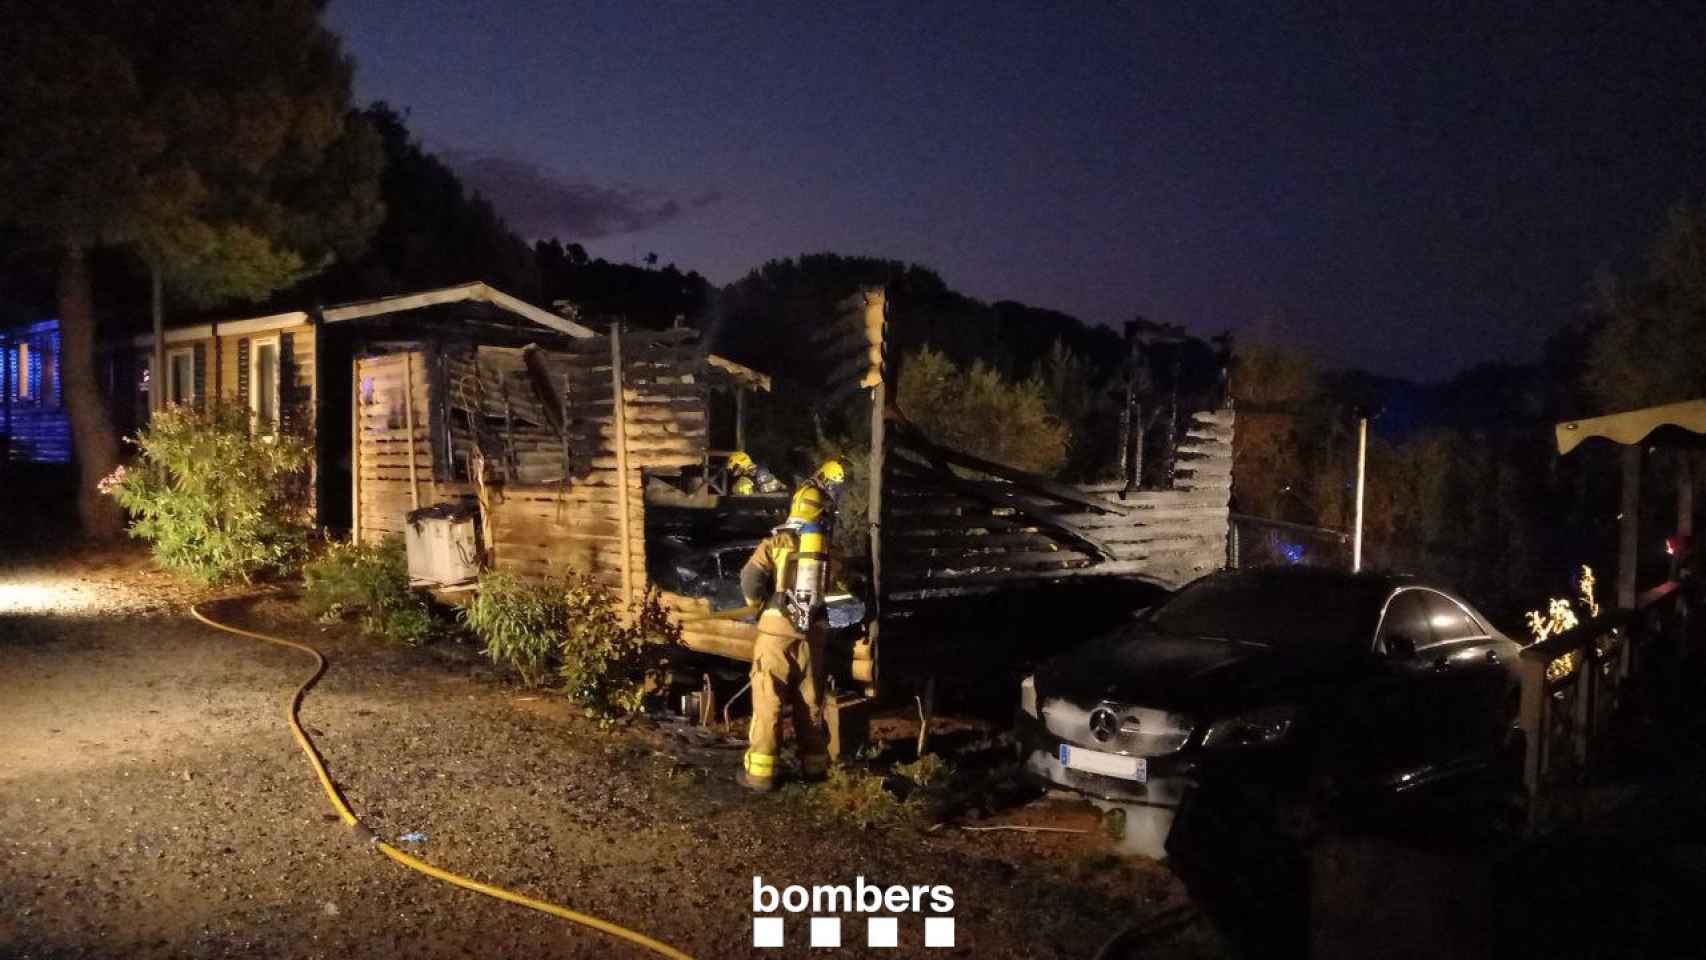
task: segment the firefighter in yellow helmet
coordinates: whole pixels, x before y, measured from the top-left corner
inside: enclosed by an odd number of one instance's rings
[[[831,554],[834,493],[846,477],[846,466],[838,460],[829,462],[795,494],[787,521],[759,545],[741,572],[741,587],[749,604],[762,604],[751,672],[753,713],[749,731],[749,744],[738,781],[759,792],[775,788],[783,704],[791,709],[801,776],[809,781],[824,778],[828,767],[827,734],[823,725],[824,682],[824,648],[827,622],[824,597],[831,583]]]
[[[738,451],[730,455],[727,462],[728,472],[731,479],[730,493],[739,496],[780,493],[785,489],[784,484],[762,465],[755,462],[751,456],[743,451]]]

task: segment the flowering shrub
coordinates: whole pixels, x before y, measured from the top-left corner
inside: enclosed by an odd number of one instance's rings
[[[154,556],[168,568],[204,581],[249,580],[258,573],[288,570],[299,559],[309,528],[299,506],[306,500],[310,444],[298,436],[252,437],[247,407],[216,402],[203,411],[180,405],[157,411],[135,440],[141,455],[130,467],[120,467],[100,482],[98,489],[116,500],[133,517],[130,534],[151,543]]]
[[[1534,642],[1538,643],[1575,628],[1580,622],[1568,599],[1551,598],[1545,617],[1538,611],[1527,612],[1526,619]],[[1579,597],[1590,618],[1599,616],[1601,609],[1595,595],[1596,580],[1591,567],[1584,565],[1577,584]],[[1575,651],[1570,651],[1551,661],[1547,666],[1546,679],[1553,682],[1574,673],[1578,659]]]

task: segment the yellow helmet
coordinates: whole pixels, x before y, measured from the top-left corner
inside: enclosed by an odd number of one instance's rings
[[[845,461],[839,457],[834,457],[823,463],[815,477],[822,482],[831,485],[840,485],[846,481],[847,469]]]
[[[752,458],[743,451],[736,451],[729,456],[727,463],[729,470],[737,475],[755,470],[755,464]]]
[[[792,499],[788,519],[788,523],[815,523],[823,517],[828,507],[828,498],[824,491],[817,487],[809,484],[799,488]]]

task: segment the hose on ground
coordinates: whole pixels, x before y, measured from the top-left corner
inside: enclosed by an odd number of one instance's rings
[[[315,662],[315,670],[296,690],[287,709],[287,720],[294,737],[312,766],[329,801],[344,824],[394,862],[444,882],[569,921],[627,941],[672,960],[694,960],[690,955],[650,937],[608,921],[552,903],[479,882],[467,877],[436,867],[404,852],[374,835],[363,824],[337,789],[319,752],[299,722],[298,715],[304,697],[326,671],[327,661],[320,651],[310,645],[239,628],[213,620],[193,604],[189,611],[195,619],[216,630],[296,650],[311,656]]]

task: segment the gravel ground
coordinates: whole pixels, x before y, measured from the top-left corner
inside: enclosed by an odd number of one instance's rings
[[[156,571],[134,550],[115,549],[0,567],[0,909],[0,955],[23,957],[356,957],[388,952],[415,957],[636,957],[649,955],[606,936],[444,885],[400,868],[352,840],[333,815],[283,722],[290,693],[312,666],[301,654],[207,629],[184,615],[183,606],[204,595]],[[221,605],[228,620],[319,645],[332,665],[301,711],[347,798],[374,831],[390,838],[418,831],[426,840],[402,845],[437,865],[585,911],[653,935],[698,957],[827,955],[805,949],[805,920],[789,920],[787,949],[752,951],[752,876],[774,883],[949,884],[954,889],[957,944],[952,950],[922,948],[922,920],[902,916],[899,948],[881,956],[1088,958],[1117,927],[1183,901],[1182,887],[1157,863],[1110,858],[1100,837],[861,829],[822,820],[796,798],[747,796],[731,783],[739,750],[689,746],[656,728],[601,730],[552,696],[519,690],[462,645],[401,649],[303,620],[285,597]],[[844,925],[845,954],[863,955],[863,923],[852,917]]]

